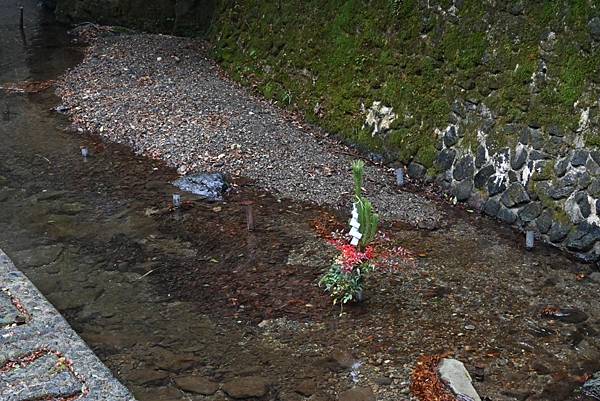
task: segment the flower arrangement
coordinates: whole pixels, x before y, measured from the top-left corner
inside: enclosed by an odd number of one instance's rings
[[[353,240],[351,244],[339,243],[335,245],[341,253],[334,260],[332,264],[319,281],[319,286],[323,286],[330,295],[334,304],[344,304],[351,301],[361,301],[364,287],[364,278],[374,270],[375,266],[373,262],[374,256],[373,248],[369,245],[376,237],[379,221],[378,215],[374,213],[374,209],[370,201],[362,196],[362,187],[364,172],[364,162],[359,160],[352,163],[352,167],[354,182],[354,206],[357,218],[351,221]]]

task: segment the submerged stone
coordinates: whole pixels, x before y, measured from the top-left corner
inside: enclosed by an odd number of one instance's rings
[[[219,201],[223,200],[223,195],[226,191],[228,187],[225,177],[222,173],[201,173],[182,177],[173,182],[173,185],[184,191],[203,197],[208,200],[213,201]]]

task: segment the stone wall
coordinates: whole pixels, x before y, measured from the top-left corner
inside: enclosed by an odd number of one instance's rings
[[[585,261],[599,261],[600,255],[600,152],[596,147],[585,146],[582,139],[591,130],[597,130],[598,121],[590,121],[590,108],[581,109],[579,125],[570,131],[555,125],[543,127],[533,122],[527,125],[513,124],[498,126],[495,114],[484,103],[456,102],[453,107],[452,122],[443,130],[438,130],[438,153],[434,163],[436,183],[453,196],[456,202],[464,202],[505,223],[516,225],[522,230],[533,230],[539,238],[574,254]],[[426,169],[415,161],[408,165],[409,175],[421,179],[426,178]],[[498,132],[507,137],[517,139],[509,146],[497,146]],[[478,126],[475,142],[468,134],[468,127]]]

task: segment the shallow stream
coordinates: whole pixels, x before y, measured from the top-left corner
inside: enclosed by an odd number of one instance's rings
[[[93,135],[68,131],[69,121],[52,110],[61,102],[49,90],[28,94],[0,91],[0,248],[4,249],[123,383],[142,401],[228,399],[221,390],[210,396],[190,392],[181,377],[194,376],[225,384],[241,377],[264,378],[268,388],[262,399],[297,400],[335,399],[335,394],[353,386],[343,362],[348,353],[362,362],[358,384],[372,386],[379,400],[408,399],[409,375],[419,355],[449,352],[484,377],[475,384],[480,394],[494,400],[576,400],[585,375],[600,370],[600,284],[587,277],[593,268],[576,263],[549,247],[538,245],[532,253],[523,250],[523,236],[477,215],[448,207],[445,228],[435,231],[418,230],[399,223],[384,225],[391,244],[410,250],[416,261],[401,261],[395,270],[375,273],[363,304],[346,308],[342,316],[316,286],[316,281],[332,256],[332,250],[314,230],[315,221],[336,228],[347,218],[335,212],[287,200],[280,201],[254,187],[253,182],[240,180],[222,203],[209,203],[185,194],[186,210],[169,210],[176,172],[158,161],[136,156],[126,147],[105,143]],[[0,3],[0,84],[54,79],[81,59],[84,48],[73,45],[65,30],[32,1],[25,3],[25,31],[19,31],[17,4],[11,1]],[[545,318],[542,312],[548,306],[583,310],[586,319],[570,322]],[[254,201],[256,231],[247,231],[243,201]],[[84,160],[80,148],[87,147],[91,155]]]

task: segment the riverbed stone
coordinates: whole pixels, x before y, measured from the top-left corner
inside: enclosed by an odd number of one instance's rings
[[[210,201],[221,201],[225,192],[228,188],[228,184],[223,173],[198,173],[179,178],[173,182],[173,185],[184,191],[200,196]]]
[[[578,176],[577,183],[577,188],[580,189],[585,189],[590,185],[592,180],[592,176],[587,172],[589,171],[584,171]]]
[[[343,392],[338,396],[338,401],[376,401],[375,396],[371,388],[367,387],[357,387],[350,389]]]
[[[305,379],[295,386],[294,391],[299,394],[305,397],[309,397],[316,393],[317,389],[317,385],[314,379]]]
[[[515,207],[531,201],[524,186],[519,182],[514,182],[506,190],[501,197],[501,202],[506,206],[510,208]]]
[[[19,266],[26,267],[36,267],[49,264],[55,261],[60,255],[64,248],[62,245],[47,245],[41,246],[32,249],[16,252],[13,256],[15,261]]]
[[[454,167],[453,176],[455,180],[460,181],[466,178],[473,177],[474,171],[474,166],[473,159],[471,155],[466,155],[457,162]]]
[[[468,372],[463,363],[455,359],[446,358],[441,361],[438,369],[440,378],[450,389],[456,396],[465,396],[474,401],[480,401],[482,400],[473,386],[471,377]]]
[[[176,386],[180,389],[187,392],[199,394],[207,396],[215,394],[219,389],[219,384],[212,381],[202,376],[190,375],[185,376],[179,376],[174,379]]]
[[[234,379],[223,384],[222,389],[226,394],[235,399],[242,399],[256,397],[262,397],[266,395],[268,391],[269,381],[263,377],[253,376],[248,377],[243,377]]]

